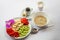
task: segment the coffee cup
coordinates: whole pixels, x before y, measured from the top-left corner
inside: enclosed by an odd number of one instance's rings
[[[47,15],[43,12],[38,12],[34,13],[32,18],[34,25],[41,27],[48,25],[49,21],[49,19]]]

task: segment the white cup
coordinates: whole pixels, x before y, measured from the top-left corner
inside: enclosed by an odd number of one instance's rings
[[[49,21],[49,19],[47,15],[43,12],[37,12],[33,14],[32,19],[33,23],[37,26],[42,27],[48,25]],[[38,16],[42,16],[46,17],[47,20],[46,24],[42,25],[44,26],[38,25],[36,24],[34,20],[36,16],[37,17]]]

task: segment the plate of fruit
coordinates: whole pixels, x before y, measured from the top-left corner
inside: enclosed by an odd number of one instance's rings
[[[27,18],[13,18],[15,19],[11,19],[7,21],[6,22],[6,31],[8,35],[16,39],[21,39],[26,37],[30,34],[31,30],[31,24],[30,26],[29,22]]]

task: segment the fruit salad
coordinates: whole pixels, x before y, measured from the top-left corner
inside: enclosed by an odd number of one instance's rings
[[[27,35],[29,31],[30,30],[29,25],[28,19],[24,18],[19,18],[21,19],[12,19],[8,21],[6,21],[6,31],[8,34],[9,35],[12,37],[23,37]]]

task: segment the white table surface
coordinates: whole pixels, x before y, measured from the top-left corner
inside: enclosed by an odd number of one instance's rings
[[[41,0],[1,0],[0,1],[0,40],[15,40],[13,39],[6,34],[5,29],[5,21],[10,19],[13,18],[20,17],[21,15],[22,10],[27,7],[30,7],[34,9],[35,12],[38,8],[37,7],[37,2]],[[29,35],[28,38],[24,39],[27,40],[60,40],[60,0],[42,0],[44,2],[45,6],[44,11],[54,23],[56,25],[53,27],[51,27],[46,30],[39,31],[38,33],[33,35]]]

